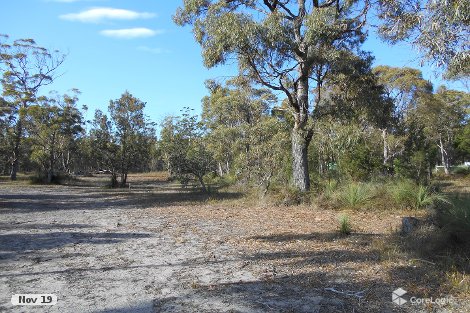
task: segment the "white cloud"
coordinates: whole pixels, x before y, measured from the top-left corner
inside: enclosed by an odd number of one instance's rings
[[[145,19],[154,17],[156,15],[154,13],[142,12],[138,12],[129,10],[112,8],[101,7],[99,8],[93,8],[77,13],[64,14],[59,16],[62,19],[72,21],[77,21],[87,23],[98,23],[107,20],[126,20]]]
[[[154,48],[146,46],[141,46],[137,47],[137,50],[154,54],[170,53],[170,51],[165,49],[159,48]]]
[[[155,35],[163,33],[163,31],[161,30],[153,30],[146,28],[131,28],[127,29],[104,30],[103,29],[100,33],[101,35],[109,37],[125,39],[142,38],[155,36]]]

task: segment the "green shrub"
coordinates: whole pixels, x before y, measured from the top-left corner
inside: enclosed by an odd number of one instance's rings
[[[390,190],[390,194],[395,203],[396,204],[403,208],[407,208],[412,207],[414,196],[414,191],[418,186],[409,180],[400,180],[391,186]]]
[[[469,175],[470,173],[470,167],[466,166],[459,166],[452,170],[452,173],[456,175]]]
[[[274,205],[279,206],[289,206],[298,205],[304,203],[309,203],[310,201],[309,197],[309,193],[300,191],[296,188],[283,186],[283,187],[272,188],[270,192],[270,198],[274,201]]]
[[[448,205],[443,205],[438,215],[438,221],[444,231],[452,237],[459,242],[470,242],[470,198],[456,198],[446,204]]]
[[[348,235],[350,234],[352,229],[351,226],[349,216],[345,214],[344,214],[340,216],[339,221],[340,225],[339,226],[339,232],[344,235]]]
[[[396,204],[402,208],[406,208],[419,209],[430,207],[434,205],[439,202],[448,202],[448,200],[443,196],[435,192],[432,192],[429,188],[422,185],[417,185],[409,180],[400,180],[393,185],[390,190],[392,198]]]
[[[49,183],[47,181],[47,176],[42,173],[37,173],[36,175],[32,175],[29,179],[32,184],[58,184],[58,185],[65,184],[78,181],[77,180],[77,179],[63,173],[58,173],[52,176],[51,182]]]
[[[337,190],[338,184],[336,180],[329,180],[325,182],[323,189],[323,196],[327,199],[332,200],[330,199],[334,199],[335,195],[335,193]]]
[[[374,195],[374,191],[370,184],[351,182],[343,187],[340,191],[339,197],[341,204],[350,207],[355,208],[359,206],[368,203],[372,199]]]

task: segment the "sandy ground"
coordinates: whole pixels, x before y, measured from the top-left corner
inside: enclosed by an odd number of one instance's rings
[[[298,292],[296,297],[282,300],[276,287],[258,283],[260,278],[245,269],[246,262],[233,247],[226,244],[223,235],[236,235],[218,222],[190,223],[176,216],[155,216],[155,208],[139,205],[139,193],[127,194],[101,193],[89,188],[51,187],[0,188],[1,231],[0,240],[1,273],[0,278],[0,310],[11,312],[228,312],[257,312],[294,310],[300,312],[319,312],[322,307],[341,305],[339,300],[324,299],[292,286],[292,292]],[[9,303],[11,295],[20,293],[52,293],[58,295],[58,304],[50,307],[14,307]],[[161,205],[171,205],[173,210],[178,210],[178,196],[172,195],[172,203],[161,201]],[[224,286],[223,291],[215,286]]]
[[[377,264],[377,255],[369,251],[372,238],[379,235],[375,230],[393,227],[387,222],[377,223],[360,235],[354,235],[343,241],[332,234],[335,228],[327,222],[336,220],[336,216],[322,216],[326,220],[315,219],[315,212],[292,210],[288,220],[277,219],[278,225],[274,225],[268,209],[262,208],[248,210],[244,205],[228,207],[224,202],[198,199],[188,194],[166,189],[115,191],[91,187],[43,186],[0,186],[0,311],[11,312],[294,312],[406,312],[410,309],[395,306],[390,300],[394,277],[383,278],[385,270]],[[11,295],[21,293],[52,293],[58,295],[58,305],[46,307],[21,307],[10,304]],[[328,232],[321,233],[311,229],[301,229],[313,225]],[[316,246],[316,241],[329,244],[327,248]],[[311,272],[300,271],[308,262]],[[358,296],[344,293],[349,290],[360,292]],[[307,218],[311,218],[312,223],[300,223]],[[286,235],[287,230],[298,234]],[[272,237],[273,228],[278,234]],[[271,209],[278,214],[281,209]],[[228,199],[237,195],[226,195]],[[230,203],[238,203],[233,198]]]

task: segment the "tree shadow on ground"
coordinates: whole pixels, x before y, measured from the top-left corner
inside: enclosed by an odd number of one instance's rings
[[[141,233],[125,233],[111,232],[99,233],[89,232],[85,233],[77,232],[47,232],[49,233],[29,234],[4,234],[0,235],[0,243],[1,251],[12,252],[18,252],[36,250],[34,251],[58,248],[72,244],[109,244],[118,243],[130,239],[148,238],[153,236],[151,234]]]
[[[27,230],[50,229],[78,229],[91,228],[96,226],[85,224],[68,224],[54,223],[48,224],[34,223],[18,222],[12,223],[8,223],[0,222],[0,230]]]
[[[17,259],[20,257],[31,257],[37,259],[47,259],[71,257],[78,256],[73,254],[61,255],[48,255],[48,250],[59,248],[69,245],[84,244],[91,244],[95,245],[112,244],[122,242],[126,240],[145,238],[153,237],[147,233],[130,233],[108,232],[101,233],[97,232],[80,232],[60,231],[60,226],[52,224],[49,226],[53,229],[59,227],[59,231],[55,232],[22,234],[15,233],[11,234],[0,234],[0,260]],[[79,228],[85,228],[86,226],[80,224]],[[61,225],[68,228],[71,225]],[[41,251],[41,255],[36,253]]]
[[[274,312],[350,312],[354,311],[381,312],[408,312],[409,307],[397,307],[391,300],[392,291],[401,287],[408,291],[410,296],[425,298],[442,296],[443,287],[446,278],[434,265],[424,262],[409,262],[409,258],[392,263],[382,264],[382,252],[373,247],[365,249],[356,249],[379,239],[390,243],[395,235],[360,234],[356,233],[348,237],[344,237],[336,233],[310,233],[308,234],[276,234],[269,236],[255,236],[250,239],[276,244],[288,244],[298,241],[315,241],[334,244],[323,248],[307,249],[301,251],[294,249],[284,249],[280,251],[269,251],[257,252],[244,256],[244,259],[252,261],[265,261],[265,263],[294,269],[297,274],[277,276],[274,267],[266,282],[259,281],[248,283],[248,287],[244,289],[237,282],[222,286],[218,285],[200,288],[203,294],[216,297],[221,294],[243,291],[243,298],[250,299],[250,295],[266,293],[265,284],[274,284],[279,292],[275,294],[282,299],[284,292],[291,290],[295,286],[301,286],[303,291],[329,298],[333,297],[340,300],[343,305],[339,308],[332,307],[326,308],[322,305],[311,310],[300,307],[290,308],[292,303],[274,303],[267,300]],[[350,295],[340,294],[346,291],[363,291],[364,298],[360,299]],[[370,274],[365,276],[361,274],[363,270],[367,273],[369,267],[381,272],[377,278]],[[348,244],[342,249],[336,246],[342,243]],[[323,271],[322,268],[331,268],[333,266],[334,270]],[[184,298],[170,301],[185,302]],[[325,288],[334,288],[338,293]],[[253,297],[255,304],[260,301]],[[162,299],[165,307],[166,300]],[[304,265],[309,265],[304,270]]]
[[[288,276],[280,276],[264,280],[243,281],[195,286],[182,296],[161,297],[155,300],[155,311],[164,313],[173,312],[283,312],[310,313],[315,312],[322,313],[357,312],[407,312],[406,308],[401,309],[396,307],[391,301],[392,290],[389,285],[379,280],[365,280],[348,284],[341,284],[329,282],[333,278],[320,271]],[[348,291],[361,296],[345,295]]]
[[[302,234],[290,233],[286,233],[270,235],[253,236],[248,239],[251,239],[268,242],[284,242],[307,241],[316,241],[327,242],[338,241],[342,240],[353,241],[357,244],[358,240],[362,242],[368,242],[374,238],[380,237],[380,235],[369,233],[352,233],[347,236],[343,235],[338,232],[311,232],[313,233]]]
[[[199,204],[211,199],[216,200],[225,200],[242,198],[243,194],[239,193],[225,192],[219,192],[210,194],[199,192],[146,192],[114,190],[99,190],[92,188],[61,187],[58,189],[32,189],[33,193],[26,190],[11,191],[5,192],[0,197],[0,214],[11,213],[25,213],[51,211],[74,210],[91,210],[124,209],[158,207],[165,207],[186,204],[184,205]]]
[[[156,311],[152,308],[154,307],[152,302],[148,302],[150,303],[144,303],[126,306],[124,306],[119,308],[115,308],[105,309],[93,311],[93,313],[130,313],[128,312],[137,313],[153,313]]]

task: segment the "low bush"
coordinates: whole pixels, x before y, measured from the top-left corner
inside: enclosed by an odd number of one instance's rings
[[[455,198],[449,203],[440,207],[437,216],[438,222],[442,228],[443,231],[449,235],[450,239],[458,243],[470,243],[470,198]]]
[[[326,199],[331,200],[335,198],[335,194],[337,190],[338,186],[338,182],[335,180],[330,180],[326,181],[323,187],[323,195]]]
[[[306,204],[310,203],[310,194],[307,192],[303,192],[297,189],[292,187],[279,186],[275,186],[271,188],[265,199],[272,203],[273,205],[278,206],[290,206],[295,205]]]
[[[470,174],[470,167],[468,166],[459,166],[452,170],[452,174],[458,175],[465,176]]]

